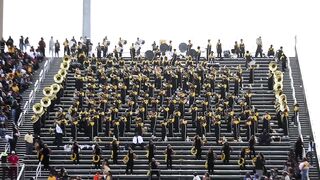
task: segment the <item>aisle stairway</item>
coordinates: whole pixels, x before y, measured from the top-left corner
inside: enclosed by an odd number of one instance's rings
[[[295,95],[297,102],[300,106],[300,113],[299,117],[301,125],[301,129],[304,141],[304,146],[307,152],[308,148],[308,144],[310,139],[309,137],[312,136],[312,129],[310,124],[310,120],[306,103],[305,98],[305,93],[304,91],[300,68],[298,59],[295,57],[291,57],[290,60],[295,91]],[[292,92],[290,79],[289,75],[289,71],[288,69],[285,73],[284,80],[284,92],[287,96],[288,100],[288,104],[291,112],[290,117],[292,116],[293,107],[294,101],[292,96]],[[299,135],[298,131],[298,127],[293,125],[290,125],[289,133],[291,145],[294,149],[294,145]],[[316,155],[313,159],[313,162],[316,162],[310,171],[310,178],[313,179],[319,179],[319,167],[317,157],[316,159]]]
[[[160,162],[161,175],[162,179],[166,179],[191,178],[193,173],[196,172],[201,175],[205,173],[206,169],[204,168],[205,156],[209,147],[212,147],[217,154],[220,155],[221,146],[215,143],[214,133],[207,133],[207,137],[208,143],[204,145],[202,155],[202,160],[196,160],[190,153],[192,142],[181,141],[179,134],[175,133],[173,137],[168,137],[168,142],[157,141],[160,136],[160,124],[157,122],[157,131],[155,143],[157,150],[155,154],[156,159]],[[42,130],[42,138],[45,144],[47,142],[53,153],[51,157],[51,165],[58,169],[64,166],[70,175],[73,176],[91,177],[96,171],[92,164],[92,149],[83,149],[80,153],[80,165],[73,165],[70,159],[70,152],[66,152],[62,147],[58,148],[52,145],[54,138],[48,131],[53,124],[58,106],[63,107],[65,112],[73,102],[74,83],[75,81],[73,72],[69,72],[67,79],[66,87],[60,104],[55,106],[54,112],[50,112],[50,116],[45,127]],[[274,96],[273,92],[268,90],[267,86],[268,68],[269,59],[258,59],[257,62],[260,66],[255,72],[255,82],[252,86],[253,97],[252,100],[253,104],[258,110],[260,117],[268,110],[273,116],[275,113],[273,101],[274,101]],[[221,160],[216,160],[214,179],[242,179],[246,172],[252,172],[253,167],[250,160],[247,161],[247,169],[241,171],[237,163],[240,153],[240,149],[248,146],[248,142],[235,142],[230,140],[233,134],[226,132],[226,126],[222,124],[221,135],[229,139],[230,144],[233,149],[230,160],[230,164],[224,165]],[[134,128],[132,124],[131,133],[125,133],[126,137],[120,137],[120,150],[118,164],[111,164],[111,170],[114,178],[123,179],[147,179],[148,165],[146,155],[146,150],[140,150],[139,148],[134,152],[139,156],[135,163],[133,175],[124,175],[125,167],[121,160],[128,151],[124,149],[126,145],[131,144]],[[291,147],[290,142],[288,138],[282,138],[280,142],[272,142],[270,146],[256,146],[256,153],[261,152],[265,155],[267,169],[276,168],[281,170],[287,158],[287,154]],[[176,152],[173,161],[173,170],[167,170],[165,166],[163,151],[169,142]],[[38,163],[37,157],[34,155],[24,161],[27,165],[26,173],[26,177],[30,177],[35,176],[35,171]],[[111,153],[109,147],[112,137],[105,137],[100,133],[101,140],[100,144],[103,151],[103,158],[110,158]],[[244,68],[244,60],[236,59],[225,59],[219,62],[221,66],[236,67],[239,63]],[[186,119],[188,122],[188,130],[189,137],[195,136],[195,128],[191,128],[191,116],[189,112],[189,106],[186,105]],[[79,145],[87,145],[91,146],[94,143],[82,134],[84,133],[79,133],[78,139]],[[278,129],[275,121],[271,120],[271,126],[275,131],[270,135],[275,136],[283,136],[282,129]],[[248,90],[248,82],[249,72],[243,69],[244,85],[244,93]],[[70,144],[70,128],[67,128],[67,137],[64,137],[64,144]],[[30,116],[26,117],[25,129],[31,129]],[[147,143],[151,136],[151,132],[145,132],[143,140]],[[41,179],[48,177],[48,171],[43,171]],[[241,126],[241,135],[245,140],[245,129]],[[120,116],[124,112],[126,107],[124,105],[119,111]],[[261,132],[262,121],[259,122],[260,131],[257,135]],[[149,124],[150,120],[146,120],[144,124]],[[230,86],[233,92],[233,81]],[[236,104],[235,109],[239,110],[239,106]]]

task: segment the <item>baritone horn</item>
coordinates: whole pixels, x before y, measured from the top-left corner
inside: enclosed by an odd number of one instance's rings
[[[276,62],[275,61],[271,61],[269,64],[269,69],[271,72],[275,72],[277,70],[277,66],[278,66]]]
[[[42,105],[40,104],[42,103],[37,103],[33,105],[33,108],[32,108],[35,114],[42,114],[43,110],[44,110]]]
[[[45,87],[43,90],[43,95],[47,97],[54,95],[53,94],[53,89],[50,87]]]
[[[48,97],[43,97],[40,102],[42,106],[46,108],[50,106],[51,104],[51,99]]]

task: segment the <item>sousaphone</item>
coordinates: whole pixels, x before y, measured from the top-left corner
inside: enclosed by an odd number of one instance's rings
[[[33,105],[33,108],[32,108],[35,114],[42,114],[44,109],[43,110],[43,105],[42,107],[41,103],[37,103]]]
[[[51,99],[48,97],[43,97],[40,102],[42,106],[46,108],[50,106],[51,104]]]
[[[45,87],[43,90],[43,95],[47,97],[50,96],[54,95],[53,94],[53,89],[50,87]]]
[[[54,74],[54,79],[55,83],[60,84],[63,82],[63,78],[60,74],[56,74],[55,76]]]

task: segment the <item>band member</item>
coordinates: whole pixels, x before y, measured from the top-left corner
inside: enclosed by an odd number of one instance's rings
[[[288,120],[289,122],[289,113],[287,107],[282,114],[282,120],[283,126],[282,124],[284,136],[288,136],[289,129],[288,124],[289,126],[288,122],[289,124]]]
[[[240,164],[240,168],[241,170],[246,169],[245,165],[246,165],[245,157],[246,153],[246,148],[242,148],[240,154],[240,161],[244,161],[242,163],[244,164]]]
[[[212,40],[208,39],[208,42],[206,50],[206,59],[209,60],[209,55],[212,51],[211,52],[212,46],[210,41]]]
[[[241,40],[240,38],[240,46],[239,44],[240,48],[240,58],[243,58],[245,53],[245,45],[242,38]]]
[[[94,147],[93,154],[94,157],[97,156],[99,157],[99,160],[96,160],[92,163],[94,163],[95,169],[100,169],[101,167],[100,168],[100,163],[101,159],[102,151],[99,145],[96,143]]]
[[[238,117],[234,117],[233,122],[233,128],[234,140],[239,140],[240,132],[240,119]]]
[[[191,40],[188,40],[187,50],[186,55],[189,56],[190,55],[190,51],[193,45],[191,42]]]
[[[234,48],[234,52],[237,56],[238,59],[240,56],[240,48],[237,42],[238,41],[235,41]]]
[[[203,144],[203,142],[199,136],[197,134],[194,139],[193,146],[194,144],[196,151],[197,149],[196,158],[198,160],[202,159],[201,158],[201,154],[202,150],[201,148]]]
[[[228,142],[225,142],[223,145],[221,152],[222,153],[224,153],[225,157],[223,161],[224,164],[228,164],[229,162],[230,157],[230,153],[232,150],[232,148],[230,147]]]
[[[297,125],[297,119],[299,115],[299,105],[300,104],[296,103],[294,105],[294,113],[291,119],[292,123],[291,121],[291,124]]]
[[[130,173],[133,174],[134,158],[135,160],[137,156],[136,155],[131,148],[130,146],[128,149],[129,150],[127,155],[128,157],[128,161],[126,165],[126,173],[127,175],[130,168]]]
[[[173,50],[172,61],[172,62],[173,67],[176,63],[178,55],[177,54],[176,49]]]
[[[171,41],[170,39],[169,43],[168,47],[169,45],[168,51],[171,52],[172,52],[172,39]]]
[[[50,158],[51,150],[46,143],[45,145],[44,143],[44,147],[40,150],[40,154],[44,156],[43,157],[42,161],[41,161],[44,166],[44,170],[50,170]]]
[[[269,90],[273,90],[274,80],[274,73],[271,71],[269,71],[268,78],[268,88]]]
[[[249,143],[249,148],[250,152],[249,155],[251,160],[252,158],[252,153],[255,158],[256,156],[255,150],[255,146],[256,140],[255,142],[255,137],[253,134],[250,138]]]
[[[214,128],[215,134],[216,142],[218,145],[220,138],[220,133],[221,123],[220,119],[221,121],[221,116],[219,115],[215,115],[213,121]]]
[[[181,133],[182,142],[183,141],[185,141],[187,137],[187,121],[183,119],[180,119]]]
[[[259,53],[261,58],[262,56],[262,50],[263,52],[262,47],[262,41],[261,36],[257,38],[256,41],[257,47],[255,55],[255,57],[259,57],[258,56]]]
[[[270,45],[269,49],[268,50],[267,56],[270,57],[274,57],[275,56],[275,52],[273,46],[274,45]]]
[[[252,125],[253,117],[251,116],[249,116],[246,121],[245,125],[246,129],[246,137],[248,142],[250,138],[252,134],[251,135],[252,131],[251,129]]]
[[[166,125],[167,127],[167,122],[163,122],[165,121],[161,122],[161,140],[164,141],[165,141],[165,139],[167,135],[167,129]]]
[[[79,151],[80,148],[77,142],[76,141],[73,143],[72,150],[73,155],[75,155],[75,159],[73,160],[73,164],[79,164],[79,158],[80,160]]]
[[[207,165],[208,173],[210,174],[214,174],[214,166],[215,162],[216,154],[214,153],[212,148],[210,148],[207,155]]]
[[[148,152],[148,154],[149,164],[151,161],[154,157],[155,152],[156,148],[156,147],[151,139],[149,142],[148,148],[147,146]]]
[[[248,68],[249,64],[252,60],[252,57],[249,51],[246,51],[245,56],[246,64],[246,68]]]
[[[130,52],[131,60],[134,60],[135,56],[135,49],[134,44],[133,42],[130,48]]]
[[[150,174],[151,180],[154,173],[155,174],[156,174],[159,180],[160,176],[160,171],[159,167],[160,163],[155,160],[155,158],[152,158],[152,160],[150,164]]]
[[[270,126],[271,114],[270,116],[269,112],[266,112],[263,118],[263,127],[262,131],[265,131],[269,133],[270,131]]]
[[[196,63],[197,65],[200,61],[201,53],[200,46],[197,47],[196,56]]]
[[[218,39],[218,41],[216,45],[217,52],[217,56],[218,58],[222,58],[222,45],[220,41],[220,39]]]
[[[113,159],[113,164],[117,164],[118,155],[119,143],[115,138],[114,138],[112,142],[111,141],[112,150],[112,154],[111,158]]]
[[[164,153],[166,157],[166,161],[167,169],[170,169],[168,168],[172,169],[172,160],[173,156],[175,153],[175,152],[172,148],[170,144],[168,144],[166,150],[165,149]]]
[[[285,72],[287,67],[287,57],[283,52],[281,56],[280,55],[280,59],[282,66],[282,72]]]

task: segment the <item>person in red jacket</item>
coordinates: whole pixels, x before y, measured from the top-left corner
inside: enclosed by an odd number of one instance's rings
[[[10,155],[9,155],[7,160],[10,165],[10,172],[9,172],[11,179],[17,178],[17,166],[19,162],[19,158],[15,153],[15,151],[12,151]]]
[[[94,176],[93,180],[100,180],[100,172],[98,170]]]

